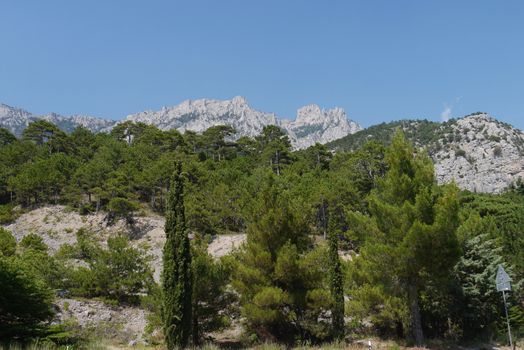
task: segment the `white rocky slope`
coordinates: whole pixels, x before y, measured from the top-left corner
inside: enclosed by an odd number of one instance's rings
[[[237,96],[230,100],[215,100],[209,99],[187,100],[176,106],[170,107],[165,107],[158,111],[145,111],[127,116],[124,121],[142,122],[147,124],[154,125],[163,130],[176,129],[182,132],[189,130],[201,133],[212,126],[221,125],[232,125],[237,131],[236,137],[245,136],[253,137],[259,134],[266,125],[278,125],[288,132],[294,148],[305,148],[317,142],[326,143],[355,132],[361,129],[358,124],[347,119],[346,113],[340,108],[329,110],[321,110],[317,105],[309,105],[298,110],[296,121],[279,120],[274,113],[261,112],[251,107],[244,97]],[[0,127],[5,127],[18,136],[29,123],[39,119],[43,119],[52,122],[68,133],[78,126],[83,126],[94,132],[100,132],[109,131],[118,122],[99,118],[84,116],[63,116],[53,113],[42,116],[37,116],[26,111],[1,104],[0,109]]]
[[[454,180],[460,188],[478,192],[499,193],[515,182],[520,178],[524,179],[524,133],[483,113],[465,117],[447,125],[446,130],[439,142],[441,146],[432,155],[435,162],[435,171],[439,183],[448,183]],[[444,130],[446,126],[442,126],[440,130]]]

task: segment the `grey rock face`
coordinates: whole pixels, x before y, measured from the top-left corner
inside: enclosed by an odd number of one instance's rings
[[[485,114],[476,114],[458,120],[451,125],[452,132],[447,135],[448,139],[454,138],[453,142],[448,142],[436,152],[432,156],[435,162],[435,169],[438,183],[448,183],[454,180],[460,188],[476,192],[499,193],[520,178],[524,178],[524,133]],[[438,142],[445,143],[446,136]]]

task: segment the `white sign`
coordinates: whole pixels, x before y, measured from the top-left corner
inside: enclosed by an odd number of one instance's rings
[[[497,291],[509,291],[511,290],[511,286],[510,284],[511,280],[509,276],[505,271],[501,264],[500,266],[499,264],[496,279],[496,283]]]

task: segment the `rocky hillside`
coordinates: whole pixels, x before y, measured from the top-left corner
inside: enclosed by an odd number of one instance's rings
[[[524,133],[508,124],[499,121],[484,113],[479,112],[457,120],[453,120],[443,123],[424,121],[406,120],[380,124],[363,130],[328,144],[331,149],[338,150],[344,149],[349,150],[355,149],[368,140],[375,140],[387,144],[396,129],[402,129],[408,138],[418,147],[425,147],[434,161],[437,180],[441,183],[448,183],[454,180],[460,188],[480,192],[497,193],[502,191],[520,178],[524,178]]]
[[[435,146],[432,157],[435,161],[435,169],[439,183],[446,183],[454,180],[462,188],[478,192],[499,193],[520,178],[524,179],[524,133],[492,118],[485,114],[479,114],[460,119],[454,122]]]
[[[238,96],[230,100],[215,100],[209,99],[187,100],[176,106],[170,107],[165,107],[158,111],[145,111],[127,116],[124,120],[144,123],[154,125],[163,130],[176,129],[183,132],[187,130],[202,132],[212,126],[219,125],[232,125],[237,131],[237,136],[257,136],[266,125],[278,125],[288,132],[294,148],[305,148],[316,143],[326,143],[362,129],[358,124],[348,119],[344,110],[340,108],[329,110],[322,110],[316,105],[309,105],[298,110],[296,120],[292,121],[281,120],[273,113],[268,113],[256,110],[250,106],[245,98]],[[21,135],[22,131],[31,122],[38,119],[44,119],[54,123],[64,130],[70,132],[76,127],[81,125],[95,132],[108,131],[119,122],[99,118],[84,116],[62,116],[54,113],[42,116],[34,115],[24,110],[1,104],[0,109],[0,126],[8,129],[16,135]]]

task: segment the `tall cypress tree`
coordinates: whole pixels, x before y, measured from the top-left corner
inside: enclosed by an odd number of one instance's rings
[[[190,244],[186,229],[183,189],[183,179],[181,173],[181,163],[178,162],[172,179],[170,191],[167,200],[165,229],[166,237],[163,254],[163,272],[162,276],[163,290],[163,317],[165,340],[168,349],[183,348],[187,346],[190,338],[192,309],[192,276]]]
[[[344,335],[344,302],[343,279],[342,268],[338,252],[338,240],[336,227],[334,213],[330,213],[328,226],[329,236],[329,257],[330,279],[330,290],[333,301],[331,312],[332,312],[332,322],[333,334],[336,339],[341,339]]]

